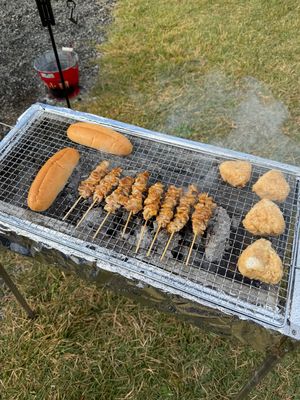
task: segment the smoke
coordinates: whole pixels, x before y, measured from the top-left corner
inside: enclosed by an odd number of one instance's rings
[[[223,74],[214,72],[207,75],[198,82],[191,82],[182,87],[180,93],[174,93],[173,100],[168,107],[168,114],[163,125],[160,129],[172,134],[206,142],[239,151],[249,153],[283,162],[299,165],[300,161],[300,143],[291,139],[283,133],[283,127],[289,117],[288,109],[282,102],[275,98],[268,88],[262,83],[251,77],[244,78],[236,84]]]
[[[275,99],[270,92],[268,93],[261,83],[252,78],[244,79],[246,91],[243,99],[235,110],[233,118],[236,127],[224,138],[214,141],[213,143],[239,151],[246,152],[280,161],[299,165],[300,161],[300,145],[283,134],[282,129],[284,124],[289,116],[288,110],[282,102]]]
[[[234,86],[231,80],[219,73],[211,73],[201,79],[186,83],[184,87],[179,90],[175,88],[172,100],[168,107],[169,111],[162,129],[173,134],[186,137],[193,139],[199,139],[203,141],[210,142],[217,137],[223,136],[233,125],[233,121],[234,111],[240,100],[240,92],[239,88]]]

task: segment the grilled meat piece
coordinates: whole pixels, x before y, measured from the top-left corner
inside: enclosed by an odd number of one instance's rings
[[[167,226],[167,231],[171,234],[179,231],[185,226],[189,219],[190,210],[197,200],[197,189],[194,185],[190,185],[186,194],[183,195],[180,199],[179,204],[176,209],[175,217]]]
[[[106,198],[106,204],[104,208],[107,212],[112,213],[113,213],[122,206],[125,206],[128,201],[130,192],[133,184],[134,182],[134,178],[128,176],[121,179],[120,179],[118,187],[107,197]]]
[[[159,213],[157,217],[156,218],[157,223],[160,228],[165,228],[170,221],[171,221],[174,215],[174,211],[177,204],[182,193],[182,189],[171,185],[168,189],[167,191]]]
[[[108,172],[109,161],[102,161],[90,174],[88,178],[80,183],[78,190],[79,193],[81,197],[86,198],[90,197],[93,193],[95,188]]]
[[[122,171],[122,168],[118,167],[111,170],[100,182],[95,188],[93,198],[93,200],[99,203],[111,192],[114,187],[118,185],[119,181],[119,177]]]
[[[149,188],[148,195],[144,202],[144,206],[143,215],[144,219],[147,221],[151,218],[157,215],[159,211],[161,198],[163,194],[164,188],[163,184],[159,182],[153,185]]]
[[[78,191],[80,196],[85,199],[91,197],[94,191],[95,187],[95,186],[89,183],[87,183],[81,182],[80,187],[79,185]]]
[[[147,189],[147,184],[149,177],[149,173],[148,171],[144,171],[143,173],[138,174],[136,178],[132,187],[132,192],[126,205],[125,206],[126,210],[135,214],[142,210],[143,208],[143,195],[146,191]]]
[[[216,207],[216,205],[211,197],[206,193],[201,193],[203,194],[198,195],[198,202],[193,209],[195,209],[191,217],[192,221],[193,233],[196,235],[203,235],[207,227],[209,221],[212,216],[214,208]]]

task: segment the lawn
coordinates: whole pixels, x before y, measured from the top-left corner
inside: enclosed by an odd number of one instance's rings
[[[99,79],[91,95],[75,107],[97,114],[158,130],[207,142],[221,142],[232,135],[236,128],[236,110],[252,91],[264,106],[282,112],[282,126],[277,127],[267,139],[287,140],[295,155],[299,150],[300,106],[299,21],[300,6],[295,1],[195,1],[172,1],[119,0],[115,9],[115,18],[101,51]],[[24,294],[37,309],[39,317],[33,322],[27,320],[9,293],[5,292],[5,319],[1,322],[0,345],[0,399],[101,400],[176,399],[180,400],[217,399],[230,399],[240,388],[252,369],[262,358],[261,354],[251,349],[207,333],[162,314],[141,307],[131,301],[107,291],[100,290],[74,277],[22,257],[1,251],[0,259],[12,273]],[[300,399],[299,352],[285,358],[253,393],[251,400],[285,400]]]
[[[3,251],[0,258],[12,273],[17,283],[40,316],[32,322],[26,319],[10,294],[6,292],[4,297],[6,318],[2,323],[0,339],[0,400],[55,399],[73,400],[162,399],[192,400],[205,399],[230,399],[243,383],[253,368],[262,358],[261,354],[236,342],[223,339],[212,334],[206,334],[196,328],[178,321],[174,318],[140,306],[107,290],[100,290],[72,276],[68,276],[55,269]],[[275,371],[269,375],[252,395],[251,399],[276,400],[294,400],[300,383],[299,352],[285,358]]]
[[[150,128],[205,141],[215,140],[217,136],[225,136],[232,128],[232,112],[234,107],[243,97],[250,78],[260,85],[259,93],[262,101],[280,100],[287,107],[289,115],[285,122],[284,133],[300,142],[300,95],[299,91],[300,73],[298,34],[300,6],[291,0],[283,2],[278,0],[264,1],[259,0],[243,1],[230,0],[220,1],[169,1],[151,2],[136,0],[119,1],[115,14],[115,19],[106,42],[101,48],[103,55],[100,62],[99,80],[92,100],[86,102],[83,108],[95,113]]]

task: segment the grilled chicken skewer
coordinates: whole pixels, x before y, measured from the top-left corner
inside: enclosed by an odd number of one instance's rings
[[[93,202],[88,209],[84,214],[76,226],[76,229],[80,225],[90,211],[95,205],[96,203],[100,203],[114,188],[114,187],[118,185],[119,181],[119,177],[122,171],[122,168],[118,167],[113,169],[106,175],[104,177],[95,188],[93,194]]]
[[[129,213],[126,223],[122,232],[123,237],[125,233],[129,222],[132,216],[136,214],[143,209],[143,196],[147,189],[147,184],[149,177],[149,171],[145,171],[139,174],[138,174],[136,178],[132,187],[132,192],[128,201],[126,205],[125,206],[126,210],[130,212]]]
[[[188,265],[193,248],[195,242],[198,235],[203,235],[208,225],[208,223],[211,218],[216,205],[211,197],[207,193],[203,193],[198,196],[198,203],[194,206],[194,211],[191,218],[192,220],[192,226],[194,235],[185,264]]]
[[[80,201],[80,200],[85,199],[91,196],[92,196],[94,190],[96,185],[101,181],[108,172],[109,162],[107,161],[102,161],[90,174],[88,178],[80,183],[78,190],[80,196],[79,197],[70,209],[63,218],[65,221],[70,214],[75,208]]]
[[[182,189],[171,185],[167,191],[159,213],[156,218],[157,223],[157,227],[155,235],[148,250],[147,255],[148,257],[150,254],[153,246],[161,229],[165,228],[172,219],[174,215],[174,211],[177,204],[182,193]]]
[[[107,161],[103,161],[94,169],[86,180],[82,181],[78,189],[79,193],[83,198],[87,198],[91,196],[94,192],[95,188],[100,182],[107,174],[108,172],[109,162]]]
[[[105,199],[106,203],[104,210],[108,212],[98,228],[93,238],[95,239],[106,221],[108,217],[111,213],[115,213],[122,205],[124,207],[128,202],[131,189],[134,182],[134,178],[129,176],[120,179],[118,187]]]
[[[122,171],[122,168],[118,167],[111,170],[96,187],[94,192],[93,194],[93,198],[94,202],[98,203],[102,202],[105,197],[111,192],[111,190],[119,184],[119,177]]]
[[[161,199],[164,191],[164,187],[162,183],[158,182],[153,185],[149,188],[148,195],[144,202],[143,219],[144,217],[145,222],[144,226],[142,228],[138,242],[136,248],[135,253],[137,253],[139,249],[142,239],[144,235],[147,223],[148,222],[150,218],[157,216],[158,213],[160,208]]]
[[[178,207],[177,205],[175,216],[172,221],[168,224],[166,228],[170,236],[160,259],[162,261],[170,244],[174,234],[182,229],[186,224],[188,222],[191,209],[197,201],[197,189],[194,185],[190,185],[186,194],[184,194],[180,199]]]

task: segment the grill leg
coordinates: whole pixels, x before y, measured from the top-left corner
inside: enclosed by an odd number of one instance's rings
[[[242,389],[234,399],[235,400],[243,400],[247,399],[250,393],[261,381],[282,359],[285,354],[294,349],[296,345],[292,341],[286,337],[283,337],[278,344],[270,348],[268,352],[266,357],[260,366],[255,370],[250,378],[247,382]]]
[[[0,275],[3,279],[5,283],[12,292],[21,306],[23,307],[27,314],[29,318],[33,319],[35,317],[35,313],[34,312],[29,306],[25,299],[19,291],[8,274],[0,262]]]

